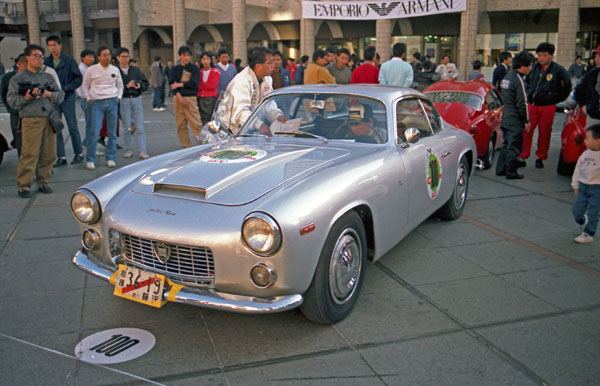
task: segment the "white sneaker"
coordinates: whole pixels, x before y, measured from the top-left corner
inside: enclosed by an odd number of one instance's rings
[[[581,244],[589,243],[593,242],[593,236],[588,235],[587,233],[583,232],[583,233],[575,238],[574,241]]]
[[[162,112],[166,110],[166,109],[162,107],[159,108],[155,111]]]
[[[133,151],[129,150],[124,153],[124,158],[131,158],[133,155],[134,154]]]
[[[151,157],[145,152],[141,152],[140,151],[139,156],[142,159],[147,159]]]
[[[107,162],[107,166],[110,168],[114,168],[116,165],[115,161],[111,160],[108,160]]]
[[[585,228],[588,222],[588,218],[587,214],[584,214],[584,223],[580,225],[580,229],[583,231]]]
[[[86,164],[86,168],[89,170],[93,170],[95,169],[95,165],[94,162],[87,162]]]

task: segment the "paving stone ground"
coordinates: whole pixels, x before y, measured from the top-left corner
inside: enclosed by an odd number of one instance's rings
[[[579,230],[569,213],[573,198],[569,179],[555,173],[564,114],[557,114],[549,159],[544,169],[534,169],[532,159],[522,171],[526,179],[512,182],[494,175],[492,171],[476,171],[471,180],[467,205],[462,219],[449,223],[430,218],[377,262],[368,266],[365,284],[354,313],[333,327],[309,323],[298,310],[266,316],[231,314],[176,304],[154,309],[112,296],[111,285],[78,271],[69,260],[81,242],[68,204],[75,188],[110,171],[100,159],[96,171],[87,171],[82,164],[56,168],[51,185],[56,193],[24,200],[16,196],[16,151],[7,152],[0,170],[0,385],[101,385],[118,384],[223,385],[600,385],[600,239],[586,246],[572,243]],[[81,362],[74,357],[76,343],[93,333],[119,327],[135,327],[149,331],[156,336],[156,346],[143,357],[124,363],[102,366]],[[171,106],[163,113],[151,111],[151,95],[144,95],[145,122],[151,156],[179,149]],[[121,167],[137,160],[124,159],[120,149],[116,164]],[[0,125],[8,124],[8,115],[0,112]],[[72,159],[72,148],[67,141],[67,153]]]

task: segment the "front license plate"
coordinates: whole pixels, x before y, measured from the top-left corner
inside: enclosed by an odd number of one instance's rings
[[[167,302],[163,300],[163,295],[164,285],[166,280],[164,275],[147,272],[134,267],[125,266],[121,264],[119,267],[115,283],[114,295],[148,305],[154,307],[160,308]]]

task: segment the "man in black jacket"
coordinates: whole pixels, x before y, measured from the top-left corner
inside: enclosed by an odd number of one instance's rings
[[[121,47],[116,50],[116,56],[119,63],[119,68],[124,87],[123,96],[120,102],[120,116],[125,130],[124,134],[125,148],[124,158],[129,158],[133,156],[131,138],[134,130],[139,149],[139,156],[142,160],[148,158],[146,137],[144,129],[144,119],[141,93],[148,89],[149,83],[147,79],[138,67],[133,66],[129,66],[129,49]]]
[[[555,49],[553,44],[546,42],[538,45],[536,49],[537,60],[527,78],[528,98],[531,130],[524,133],[523,140],[523,148],[520,156],[521,160],[520,165],[525,166],[525,161],[530,155],[534,129],[539,125],[537,148],[536,153],[537,159],[535,163],[536,168],[544,168],[543,160],[547,160],[552,130],[553,121],[556,110],[556,104],[566,99],[572,89],[570,76],[566,69],[552,60]]]
[[[511,65],[512,59],[512,55],[509,51],[504,51],[499,54],[499,60],[498,58],[499,63],[493,72],[492,85],[498,90],[500,90],[500,83],[505,76],[508,72]]]
[[[501,124],[504,141],[500,151],[496,167],[496,175],[501,176],[505,175],[507,179],[520,179],[524,177],[517,173],[517,155],[522,151],[523,137],[523,133],[530,131],[530,123],[527,102],[527,91],[523,77],[530,73],[532,64],[535,59],[529,52],[523,51],[515,56],[513,63],[513,68],[504,78],[500,83],[504,107]]]
[[[25,69],[27,65],[25,54],[20,54],[15,60],[15,64],[12,71],[5,73],[2,77],[0,83],[2,101],[10,115],[10,125],[13,138],[11,144],[15,149],[16,147],[19,157],[21,152],[21,128],[19,114],[18,110],[16,110],[10,107],[7,100],[7,96],[10,80],[18,73]]]
[[[587,123],[587,127],[600,122],[600,46],[597,47],[594,57],[595,63],[595,68],[585,74],[575,90],[575,99],[579,105],[583,107],[588,116]]]

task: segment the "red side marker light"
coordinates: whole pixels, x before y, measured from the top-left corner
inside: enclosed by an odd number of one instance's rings
[[[315,230],[315,224],[313,223],[306,225],[300,229],[300,234],[303,235],[304,235]]]

